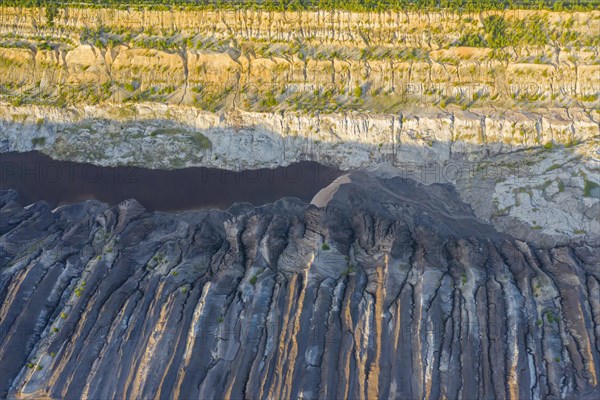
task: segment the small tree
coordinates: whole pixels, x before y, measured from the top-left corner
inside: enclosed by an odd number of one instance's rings
[[[486,18],[485,18],[483,22],[485,34],[485,38],[490,47],[494,48],[498,48],[505,47],[508,43],[506,22],[502,16],[492,15]]]
[[[54,19],[58,14],[58,8],[57,4],[50,2],[46,5],[45,12],[45,14],[48,26],[53,27],[54,25]]]

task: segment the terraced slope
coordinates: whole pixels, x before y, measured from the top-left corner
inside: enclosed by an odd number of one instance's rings
[[[16,104],[33,102],[58,105],[132,101],[150,101],[192,105],[205,110],[239,109],[258,111],[302,111],[306,112],[354,110],[394,113],[422,104],[462,109],[485,107],[531,109],[554,107],[587,108],[599,106],[600,66],[599,42],[600,12],[559,12],[518,10],[459,14],[447,11],[429,12],[386,12],[356,13],[341,11],[307,11],[288,12],[240,10],[160,11],[156,10],[61,8],[51,22],[42,8],[3,8],[0,23],[0,81],[5,99]]]

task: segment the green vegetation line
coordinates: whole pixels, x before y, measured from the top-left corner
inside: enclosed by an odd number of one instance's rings
[[[452,0],[312,0],[265,0],[259,1],[237,0],[169,0],[161,3],[156,0],[94,0],[72,1],[36,0],[0,0],[0,5],[6,6],[29,7],[68,7],[87,8],[91,7],[104,8],[145,8],[157,10],[180,9],[251,9],[271,11],[330,10],[341,10],[357,12],[374,11],[417,11],[441,9],[463,12],[476,12],[490,10],[523,9],[563,11],[587,11],[597,9],[600,5],[600,0]]]

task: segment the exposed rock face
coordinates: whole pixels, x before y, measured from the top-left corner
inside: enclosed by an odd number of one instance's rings
[[[431,108],[423,108],[398,114],[340,113],[336,114],[262,113],[239,111],[212,113],[185,106],[170,106],[155,102],[122,107],[111,105],[60,109],[53,107],[0,105],[0,151],[21,151],[40,150],[57,159],[87,162],[103,165],[135,165],[150,168],[170,169],[185,166],[211,166],[225,169],[275,167],[309,159],[344,169],[369,167],[382,162],[411,162],[420,164],[457,160],[480,161],[496,155],[512,153],[526,149],[557,145],[572,146],[585,142],[586,148],[596,148],[592,140],[600,136],[600,116],[597,112],[583,109],[566,111],[562,109],[540,110],[536,113],[487,109],[449,112]],[[206,136],[210,142],[194,143],[192,137],[199,134]]]
[[[147,212],[133,200],[112,209],[93,201],[51,210],[41,202],[23,209],[13,192],[3,192],[0,198],[1,245],[0,308],[0,396],[71,398],[351,398],[412,399],[425,397],[522,399],[579,396],[597,389],[600,360],[600,237],[590,236],[566,246],[541,248],[511,238],[477,219],[449,185],[426,186],[401,178],[384,179],[357,172],[340,178],[308,204],[288,198],[258,209],[241,203],[226,211],[196,211],[173,215]]]

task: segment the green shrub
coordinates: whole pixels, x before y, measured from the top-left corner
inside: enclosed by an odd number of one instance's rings
[[[321,247],[322,249],[322,250],[326,251],[330,250],[330,245],[329,247],[328,243],[324,242],[326,243],[323,243]]]
[[[20,96],[17,97],[11,100],[11,105],[15,107],[18,107],[22,105],[23,103],[23,98]]]
[[[257,275],[255,275],[251,277],[249,281],[253,286],[257,283]]]
[[[349,263],[347,269],[341,273],[343,274],[341,275],[347,276],[352,273],[356,271],[356,267],[351,263]]]
[[[548,142],[543,145],[543,148],[546,150],[552,150],[554,147],[554,143],[551,141]]]
[[[546,313],[546,318],[549,323],[558,323],[558,320],[553,313],[554,312],[548,311]]]
[[[54,25],[54,19],[58,14],[58,5],[52,2],[48,2],[50,3],[47,3],[45,9],[45,13],[46,21],[48,26],[53,27]]]
[[[462,35],[459,39],[457,43],[458,46],[475,47],[486,47],[485,41],[478,33],[469,32]]]
[[[130,92],[132,92],[136,90],[136,89],[133,83],[125,83],[123,87],[124,87],[124,89]]]
[[[598,98],[598,94],[591,94],[587,95],[584,95],[580,97],[580,100],[586,102],[595,102]]]
[[[483,21],[485,35],[485,39],[488,44],[491,48],[499,48],[507,46],[509,43],[507,35],[507,29],[506,22],[502,16],[496,15],[487,16]]]
[[[278,102],[276,98],[273,93],[273,92],[270,91],[265,94],[265,98],[261,100],[260,104],[264,107],[269,107],[269,108],[277,106]]]

